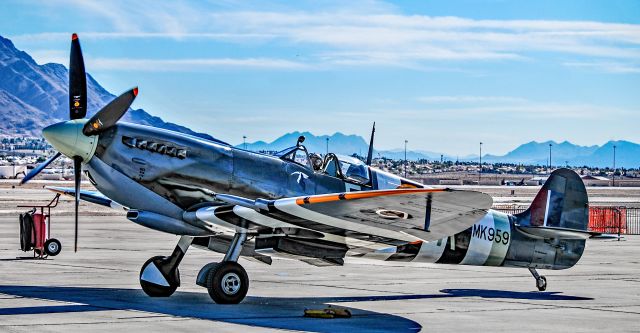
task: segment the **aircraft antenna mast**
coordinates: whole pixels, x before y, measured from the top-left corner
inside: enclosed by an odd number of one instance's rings
[[[375,123],[374,121],[371,134],[370,141],[367,158],[366,161],[366,165],[370,165],[369,166],[372,164],[373,148],[374,141],[375,127]]]

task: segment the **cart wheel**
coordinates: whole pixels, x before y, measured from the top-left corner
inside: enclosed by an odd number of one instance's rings
[[[46,254],[50,256],[54,256],[58,255],[61,251],[62,247],[61,248],[61,243],[57,239],[51,238],[45,242],[44,250]]]

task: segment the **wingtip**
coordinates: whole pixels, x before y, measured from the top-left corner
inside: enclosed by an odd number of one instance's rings
[[[72,36],[72,41],[75,40],[79,39],[78,38],[78,35],[75,33],[73,33]]]
[[[138,94],[138,87],[134,87],[136,88],[133,88],[133,92],[134,96],[137,96]]]

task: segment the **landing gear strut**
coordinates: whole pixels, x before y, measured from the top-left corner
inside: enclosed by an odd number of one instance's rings
[[[142,266],[139,277],[141,286],[144,292],[151,297],[166,297],[171,296],[180,285],[180,277],[178,267],[186,252],[194,238],[190,236],[182,236],[170,257],[158,256],[152,257]]]
[[[239,304],[245,297],[249,287],[249,281],[248,276],[244,268],[237,263],[243,245],[247,237],[246,233],[236,233],[230,244],[230,246],[222,262],[218,263],[211,263],[204,266],[200,271],[197,278],[197,284],[207,288],[209,294],[213,301],[219,304]]]
[[[536,281],[536,285],[539,291],[545,291],[547,286],[547,281],[545,276],[543,276],[539,275],[535,268],[533,268],[529,267],[528,269],[535,279]]]

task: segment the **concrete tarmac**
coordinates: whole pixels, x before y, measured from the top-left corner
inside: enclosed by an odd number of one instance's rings
[[[547,292],[537,292],[533,278],[526,269],[420,264],[407,265],[361,260],[347,260],[346,266],[318,268],[297,261],[276,259],[271,266],[241,259],[240,263],[248,270],[251,281],[248,297],[240,305],[219,305],[212,303],[205,289],[195,285],[196,274],[204,264],[222,259],[221,254],[191,248],[180,267],[182,285],[171,298],[149,298],[139,289],[138,276],[141,265],[152,256],[170,254],[179,238],[138,226],[121,216],[81,217],[79,251],[73,253],[73,218],[53,216],[52,235],[62,241],[63,249],[59,256],[45,260],[20,259],[31,254],[19,251],[17,217],[0,217],[0,332],[85,332],[90,331],[121,332],[259,332],[284,330],[322,332],[386,332],[449,331],[500,332],[529,331],[562,332],[640,332],[640,236],[630,236],[623,240],[590,240],[582,260],[573,268],[561,271],[540,271],[548,280]],[[329,305],[347,307],[355,315],[350,319],[316,319],[303,317],[304,308],[322,308]]]

